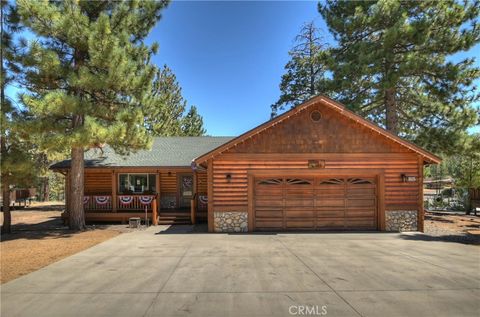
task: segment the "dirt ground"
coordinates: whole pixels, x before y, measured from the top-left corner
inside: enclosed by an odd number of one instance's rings
[[[442,237],[448,241],[454,241],[478,244],[480,244],[480,213],[477,212],[478,216],[473,215],[467,215],[459,213],[432,211],[425,211],[424,229],[424,233],[431,236],[438,237]]]
[[[0,252],[0,261],[1,265],[0,276],[0,283],[4,283],[41,268],[113,237],[129,229],[124,229],[125,226],[116,225],[88,226],[88,230],[81,232],[73,232],[63,225],[60,216],[64,207],[62,203],[34,203],[30,206],[22,210],[12,211],[12,234],[1,235]],[[3,223],[3,213],[1,213],[1,219]]]

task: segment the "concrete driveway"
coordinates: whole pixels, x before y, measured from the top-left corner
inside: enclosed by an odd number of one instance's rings
[[[3,285],[1,291],[1,316],[63,317],[76,316],[207,316],[397,316],[480,316],[480,247],[449,242],[425,241],[421,233],[402,236],[398,234],[366,233],[230,235],[226,234],[196,234],[182,233],[182,227],[168,230],[161,226],[122,235],[35,272]]]

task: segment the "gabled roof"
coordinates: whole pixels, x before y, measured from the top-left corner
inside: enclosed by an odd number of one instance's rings
[[[191,163],[194,158],[215,148],[231,140],[234,137],[220,137],[203,136],[199,137],[156,137],[154,138],[151,150],[142,150],[127,156],[116,154],[114,150],[108,146],[103,147],[103,152],[99,149],[90,149],[85,154],[85,167],[190,167]],[[52,165],[50,169],[61,169],[70,167],[70,160],[65,160]]]
[[[206,161],[224,152],[239,143],[243,142],[252,137],[264,131],[310,107],[316,104],[320,104],[334,110],[348,118],[366,127],[388,139],[392,142],[395,142],[422,156],[425,162],[432,163],[441,163],[441,158],[427,151],[416,145],[397,136],[366,119],[349,110],[342,104],[322,95],[319,95],[312,98],[300,105],[272,119],[221,145],[207,153],[200,156],[195,159],[196,164],[202,164]]]

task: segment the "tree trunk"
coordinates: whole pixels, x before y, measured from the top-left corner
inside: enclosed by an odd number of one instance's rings
[[[47,176],[48,177],[44,177],[42,183],[42,189],[43,201],[49,201],[49,177]]]
[[[81,230],[85,229],[85,218],[83,201],[84,193],[84,151],[83,147],[77,147],[72,147],[71,152],[71,161],[70,180],[71,182],[69,200],[69,225],[70,229],[75,230]]]
[[[385,90],[384,100],[386,111],[386,129],[396,135],[398,135],[398,116],[397,105],[395,97],[395,89],[393,88],[389,88]]]
[[[10,200],[10,193],[8,181],[7,182],[5,177],[2,181],[3,207],[2,205],[3,211],[3,222],[2,226],[1,231],[2,234],[9,233],[11,233],[11,221]]]

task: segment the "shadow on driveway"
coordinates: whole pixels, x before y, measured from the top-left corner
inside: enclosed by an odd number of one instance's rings
[[[467,234],[460,234],[432,235],[420,233],[415,233],[411,234],[401,234],[400,237],[406,240],[426,241],[451,242],[456,243],[467,244],[480,245],[480,235],[474,235],[466,233]]]

